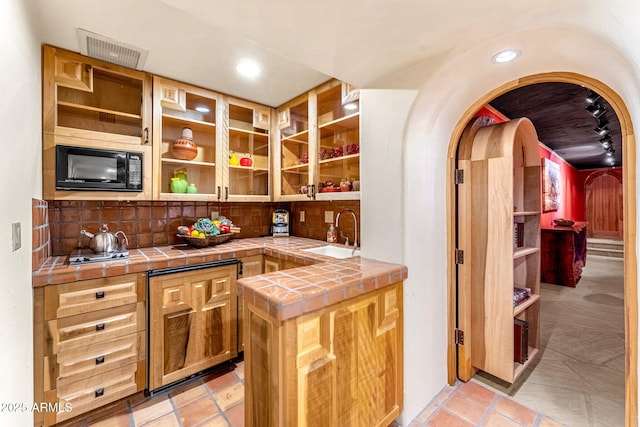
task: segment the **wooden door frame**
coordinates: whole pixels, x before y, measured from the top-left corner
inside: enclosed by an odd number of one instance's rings
[[[513,89],[538,83],[559,82],[580,85],[593,90],[602,95],[609,103],[619,118],[622,136],[623,168],[624,278],[625,356],[625,427],[638,427],[638,304],[636,244],[636,142],[630,113],[621,97],[612,88],[597,80],[580,74],[564,72],[550,72],[523,77],[504,84],[487,93],[468,108],[455,126],[449,143],[447,165],[447,177],[453,177],[457,147],[465,127],[479,109],[497,97]],[[447,279],[448,339],[447,352],[448,384],[454,385],[457,374],[456,347],[454,336],[456,321],[456,268],[454,256],[456,229],[455,216],[455,185],[452,179],[447,179],[447,229],[448,257]]]

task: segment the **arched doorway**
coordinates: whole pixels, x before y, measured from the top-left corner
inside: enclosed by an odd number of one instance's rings
[[[587,233],[588,237],[608,239],[623,239],[623,190],[621,174],[610,171],[601,171],[592,173],[585,181],[586,207],[586,216],[589,227]]]
[[[458,143],[467,124],[480,108],[496,97],[516,87],[545,82],[563,82],[581,85],[594,90],[607,98],[621,121],[623,155],[625,159],[625,167],[623,172],[622,187],[625,203],[623,218],[625,225],[623,235],[626,250],[624,255],[625,317],[625,421],[627,426],[636,426],[638,413],[637,404],[638,400],[637,381],[638,336],[637,325],[638,315],[637,292],[637,271],[635,245],[636,228],[635,223],[636,218],[635,141],[630,114],[625,104],[617,93],[601,82],[585,76],[569,73],[554,72],[535,75],[509,82],[497,88],[478,100],[464,113],[454,129],[449,143],[448,162],[449,176],[453,176]],[[455,340],[457,300],[456,285],[456,263],[454,257],[454,251],[450,251],[448,274],[448,382],[453,385],[456,380],[457,359],[456,355],[458,347]],[[447,217],[448,242],[451,248],[455,248],[456,235],[454,214]],[[455,186],[452,179],[447,185],[447,212],[454,212],[455,196]]]

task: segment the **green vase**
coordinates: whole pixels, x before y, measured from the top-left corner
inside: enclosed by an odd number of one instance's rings
[[[172,193],[187,193],[188,182],[180,178],[174,177],[175,178],[171,178],[170,188]]]
[[[197,193],[197,188],[194,183],[192,183],[187,186],[186,192],[190,194],[194,194]]]

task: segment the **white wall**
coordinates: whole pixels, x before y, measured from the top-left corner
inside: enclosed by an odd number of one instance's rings
[[[31,269],[31,213],[32,197],[41,198],[41,89],[40,44],[34,24],[33,2],[29,0],[2,0],[0,4],[0,55],[3,59],[0,71],[0,202],[0,290],[0,341],[0,365],[2,369],[2,384],[0,388],[0,403],[14,402],[31,406],[33,401],[33,339]],[[24,426],[34,424],[31,410],[24,412],[0,412],[0,426]],[[11,226],[12,222],[20,222],[22,227],[22,247],[14,252],[11,248]]]
[[[361,154],[361,200],[365,202],[382,196],[386,205],[361,211],[361,234],[366,237],[366,243],[362,248],[362,255],[374,259],[397,263],[403,263],[403,229],[404,219],[402,213],[404,172],[403,145],[405,121],[418,91],[360,90],[361,105],[361,142],[366,147]]]
[[[496,88],[522,77],[545,72],[566,71],[592,77],[608,85],[621,96],[629,109],[636,129],[640,128],[640,103],[638,79],[640,72],[627,53],[621,51],[601,37],[576,28],[537,28],[517,33],[512,33],[479,44],[472,50],[444,54],[435,64],[432,57],[428,62],[415,64],[399,73],[375,84],[376,88],[417,89],[419,93],[409,113],[402,123],[390,125],[391,129],[404,128],[402,163],[396,163],[403,169],[404,183],[403,188],[404,248],[401,262],[408,266],[409,277],[405,284],[405,406],[401,422],[407,426],[446,384],[447,318],[446,294],[447,250],[446,229],[446,180],[452,178],[446,175],[447,154],[452,133],[458,121],[470,106]],[[363,225],[378,212],[395,208],[387,202],[388,191],[367,191],[361,202]],[[515,47],[524,52],[518,60],[510,64],[492,64],[490,57],[504,47]],[[378,153],[374,164],[365,164],[365,171],[387,170],[384,157]],[[379,140],[374,149],[383,154],[396,148],[397,141]],[[373,232],[373,224],[368,223],[367,237]]]

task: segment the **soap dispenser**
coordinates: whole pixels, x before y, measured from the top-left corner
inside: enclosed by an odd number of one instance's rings
[[[332,243],[336,243],[337,241],[337,232],[333,223],[331,223],[327,231],[327,242]]]

